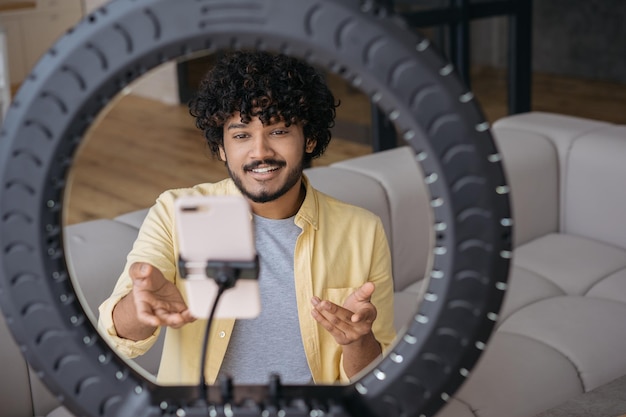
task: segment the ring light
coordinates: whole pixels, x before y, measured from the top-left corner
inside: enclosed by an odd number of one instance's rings
[[[511,247],[511,224],[508,192],[498,151],[477,105],[451,68],[423,38],[406,28],[401,20],[367,0],[117,0],[95,11],[59,40],[37,64],[11,104],[0,138],[0,304],[11,330],[29,363],[48,387],[78,416],[231,416],[431,416],[444,405],[466,377],[483,350],[494,325],[506,287]],[[210,405],[198,401],[197,387],[166,387],[153,384],[127,365],[101,338],[79,301],[70,279],[64,253],[62,214],[64,184],[75,150],[95,117],[119,91],[147,71],[167,61],[202,51],[214,52],[234,48],[266,49],[297,57],[336,73],[369,96],[394,124],[398,133],[414,149],[431,196],[434,242],[432,264],[425,297],[389,354],[360,379],[348,386],[234,386],[234,399],[223,398],[212,388]]]

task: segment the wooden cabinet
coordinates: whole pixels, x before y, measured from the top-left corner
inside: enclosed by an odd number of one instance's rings
[[[8,55],[9,78],[11,85],[16,85],[22,82],[39,59],[54,43],[57,39],[78,22],[83,17],[83,9],[82,0],[38,0],[21,2],[15,1],[0,1],[0,23],[5,31]]]

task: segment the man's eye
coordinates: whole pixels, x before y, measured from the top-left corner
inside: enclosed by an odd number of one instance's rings
[[[279,130],[281,129],[272,131],[272,134],[277,135],[283,135],[288,133],[288,131],[286,130]]]
[[[233,135],[233,138],[236,139],[244,139],[248,136],[246,134],[242,133],[238,134]]]

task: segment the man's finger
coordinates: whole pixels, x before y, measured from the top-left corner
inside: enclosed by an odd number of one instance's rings
[[[346,323],[351,322],[351,318],[353,314],[351,311],[343,307],[333,303],[327,300],[324,300],[314,306],[320,313],[330,320],[331,317],[334,317]]]
[[[158,318],[160,319],[163,324],[176,328],[184,324],[184,320],[180,313],[174,313],[164,310],[157,310],[155,313]]]
[[[356,313],[351,316],[351,322],[353,323],[366,322],[373,322],[375,318],[376,315],[374,313],[371,309],[365,309]]]
[[[351,325],[352,312],[327,301],[324,301],[312,309],[317,312],[319,318],[323,320],[331,327],[335,328],[344,333],[350,331]],[[327,330],[331,330],[328,327]]]
[[[346,338],[345,330],[348,329],[349,331],[349,326],[346,326],[345,323],[340,320],[333,320],[334,316],[329,317],[325,316],[324,312],[318,310],[314,308],[311,311],[312,315],[320,325],[332,335],[336,338]]]
[[[150,266],[148,263],[140,262],[135,262],[130,266],[129,271],[130,275],[139,277],[149,275],[150,271]]]
[[[364,284],[356,290],[354,294],[357,300],[363,302],[369,302],[373,293],[374,293],[375,287],[374,283],[370,282],[367,282]]]
[[[146,263],[136,262],[131,265],[129,269],[129,275],[133,281],[134,284],[141,284],[145,282],[147,278],[151,275],[152,269],[151,265]]]
[[[158,317],[154,313],[150,305],[145,303],[139,302],[137,305],[137,316],[140,321],[148,325],[153,326],[159,326],[162,324]]]

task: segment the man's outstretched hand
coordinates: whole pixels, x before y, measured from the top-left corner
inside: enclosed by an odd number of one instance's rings
[[[311,301],[313,307],[311,313],[315,320],[330,333],[338,344],[343,346],[344,368],[347,375],[351,377],[361,370],[382,353],[381,346],[375,338],[371,328],[377,316],[377,309],[370,301],[376,287],[372,282],[367,282],[357,289],[347,297],[342,306],[333,303],[327,300],[323,300],[318,297],[313,297]]]
[[[178,288],[171,282],[166,279],[158,269],[146,263],[134,263],[130,268],[129,273],[133,282],[133,288],[132,292],[139,321],[150,326],[167,326],[178,328],[185,324],[194,320],[189,311]]]
[[[192,316],[179,290],[172,282],[168,281],[158,269],[147,263],[133,263],[128,270],[133,283],[132,292],[120,300],[114,309],[113,316],[115,326],[118,336],[133,340],[141,340],[150,336],[158,326],[167,326],[175,328],[180,328],[185,324],[196,320]]]
[[[313,306],[312,313],[313,317],[333,336],[338,344],[345,345],[358,341],[367,335],[371,332],[372,325],[377,315],[377,311],[374,305],[370,301],[375,288],[373,283],[367,282],[352,293],[347,297],[342,306],[333,303],[327,300],[322,300],[318,297],[313,297],[311,301]]]

